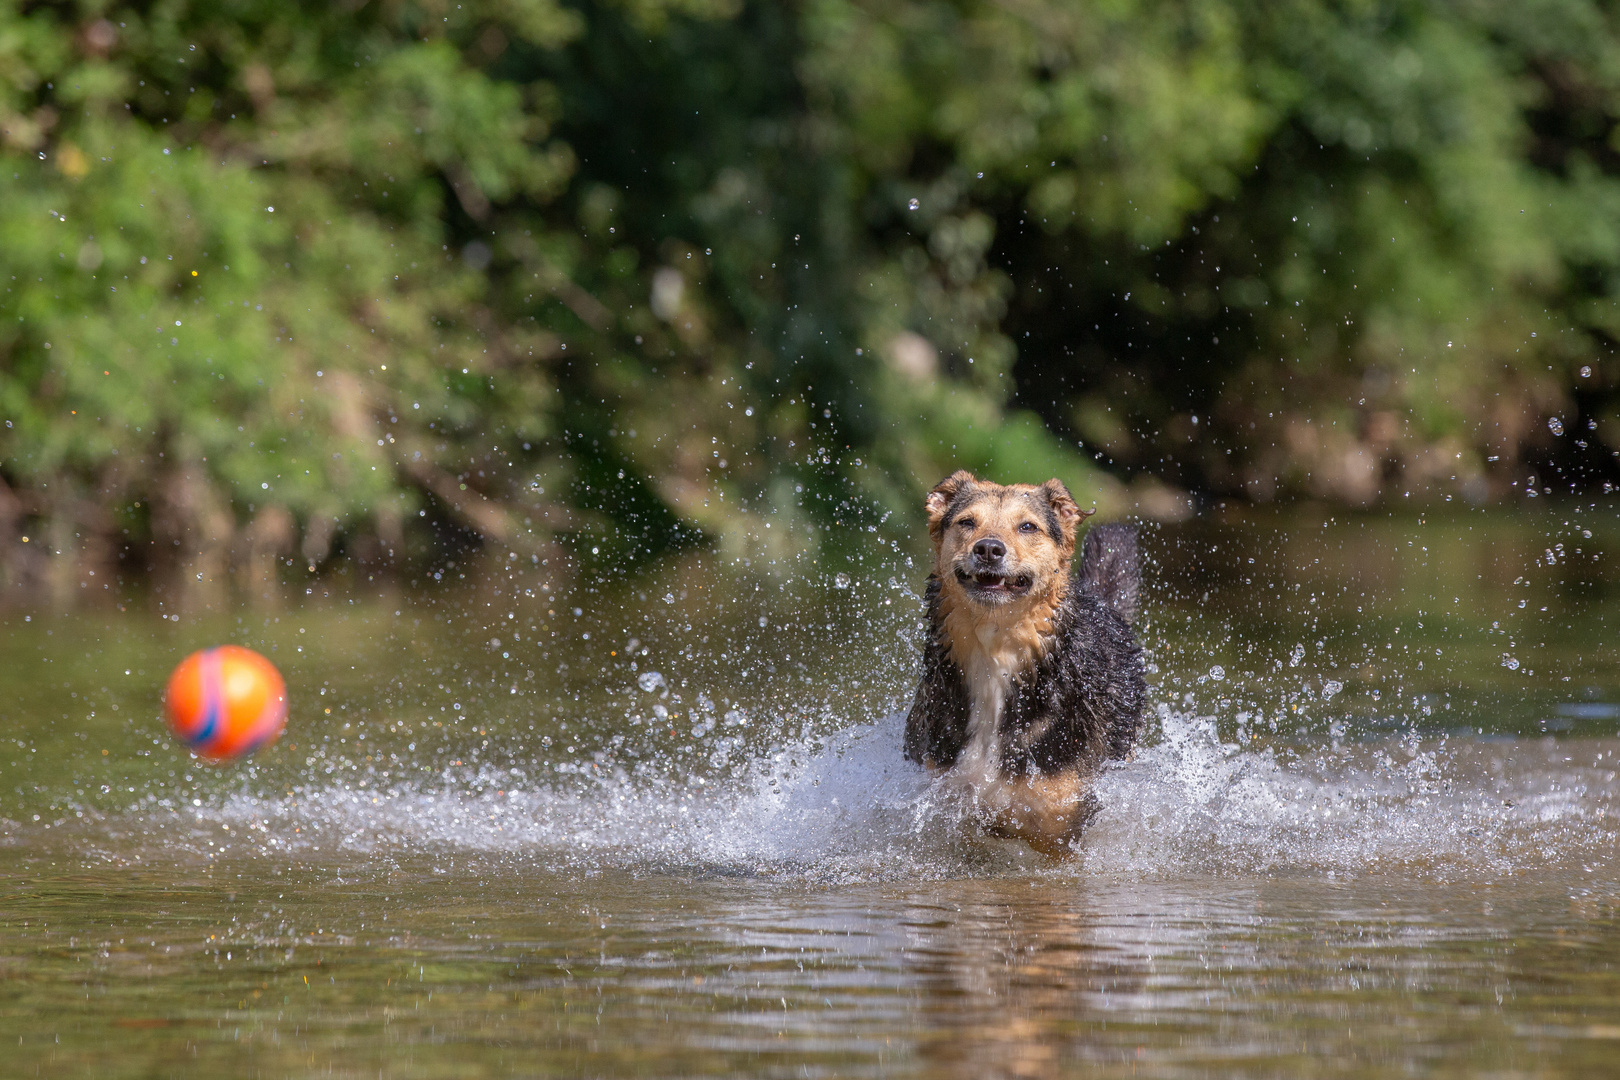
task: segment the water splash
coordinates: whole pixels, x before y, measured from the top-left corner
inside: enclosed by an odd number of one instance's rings
[[[1441,878],[1496,877],[1553,866],[1613,869],[1620,819],[1615,803],[1617,740],[1418,740],[1414,735],[1305,753],[1293,746],[1247,747],[1220,740],[1214,718],[1164,708],[1158,714],[1161,737],[1131,761],[1104,769],[1096,788],[1102,808],[1069,861],[1050,862],[1017,843],[980,835],[953,789],[935,782],[901,756],[899,713],[821,741],[785,741],[749,758],[728,783],[691,769],[602,770],[542,781],[513,769],[463,769],[377,791],[307,784],[281,794],[255,793],[246,785],[214,802],[145,814],[164,839],[206,857],[244,848],[282,855],[336,849],[365,858],[478,853],[511,859],[703,873],[785,876],[824,881],[900,881],[1014,872],[1134,878],[1194,874],[1373,873],[1398,869]]]
[[[1421,740],[1413,735],[1305,753],[1294,747],[1246,749],[1219,740],[1213,718],[1161,711],[1164,739],[1130,765],[1105,773],[1099,792],[1104,806],[1083,846],[1087,865],[1137,873],[1333,871],[1359,873],[1399,868],[1444,876],[1505,874],[1554,863],[1611,862],[1617,826],[1613,763],[1620,744],[1613,740],[1560,743],[1538,740]]]

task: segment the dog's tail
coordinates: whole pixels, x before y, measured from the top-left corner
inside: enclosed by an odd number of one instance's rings
[[[1122,524],[1102,524],[1091,527],[1084,537],[1079,572],[1082,586],[1108,604],[1128,622],[1134,620],[1138,610],[1141,579],[1136,527]]]

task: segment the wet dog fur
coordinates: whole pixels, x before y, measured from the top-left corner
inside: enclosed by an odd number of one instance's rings
[[[1082,512],[1062,483],[996,485],[959,470],[927,495],[926,510],[936,556],[925,594],[929,627],[919,686],[905,724],[905,756],[963,788],[988,831],[1019,838],[1045,854],[1065,854],[1095,809],[1090,782],[1103,761],[1128,757],[1141,732],[1146,694],[1141,651],[1129,626],[1138,601],[1139,575],[1135,529],[1108,524],[1088,530],[1077,576],[1073,567]]]

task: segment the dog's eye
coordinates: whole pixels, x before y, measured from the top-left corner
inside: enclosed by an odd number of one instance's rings
[[[1035,533],[1039,531],[1039,526],[1032,522],[1024,522],[1019,527],[1019,531],[1023,533]]]
[[[970,518],[962,518],[958,520],[957,524],[961,527],[968,529],[976,528],[976,522]]]

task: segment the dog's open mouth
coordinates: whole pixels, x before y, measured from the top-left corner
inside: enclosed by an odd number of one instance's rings
[[[1034,579],[1028,574],[1007,574],[997,571],[986,570],[970,571],[958,567],[956,574],[959,583],[971,593],[991,597],[1014,597],[1028,592]]]

